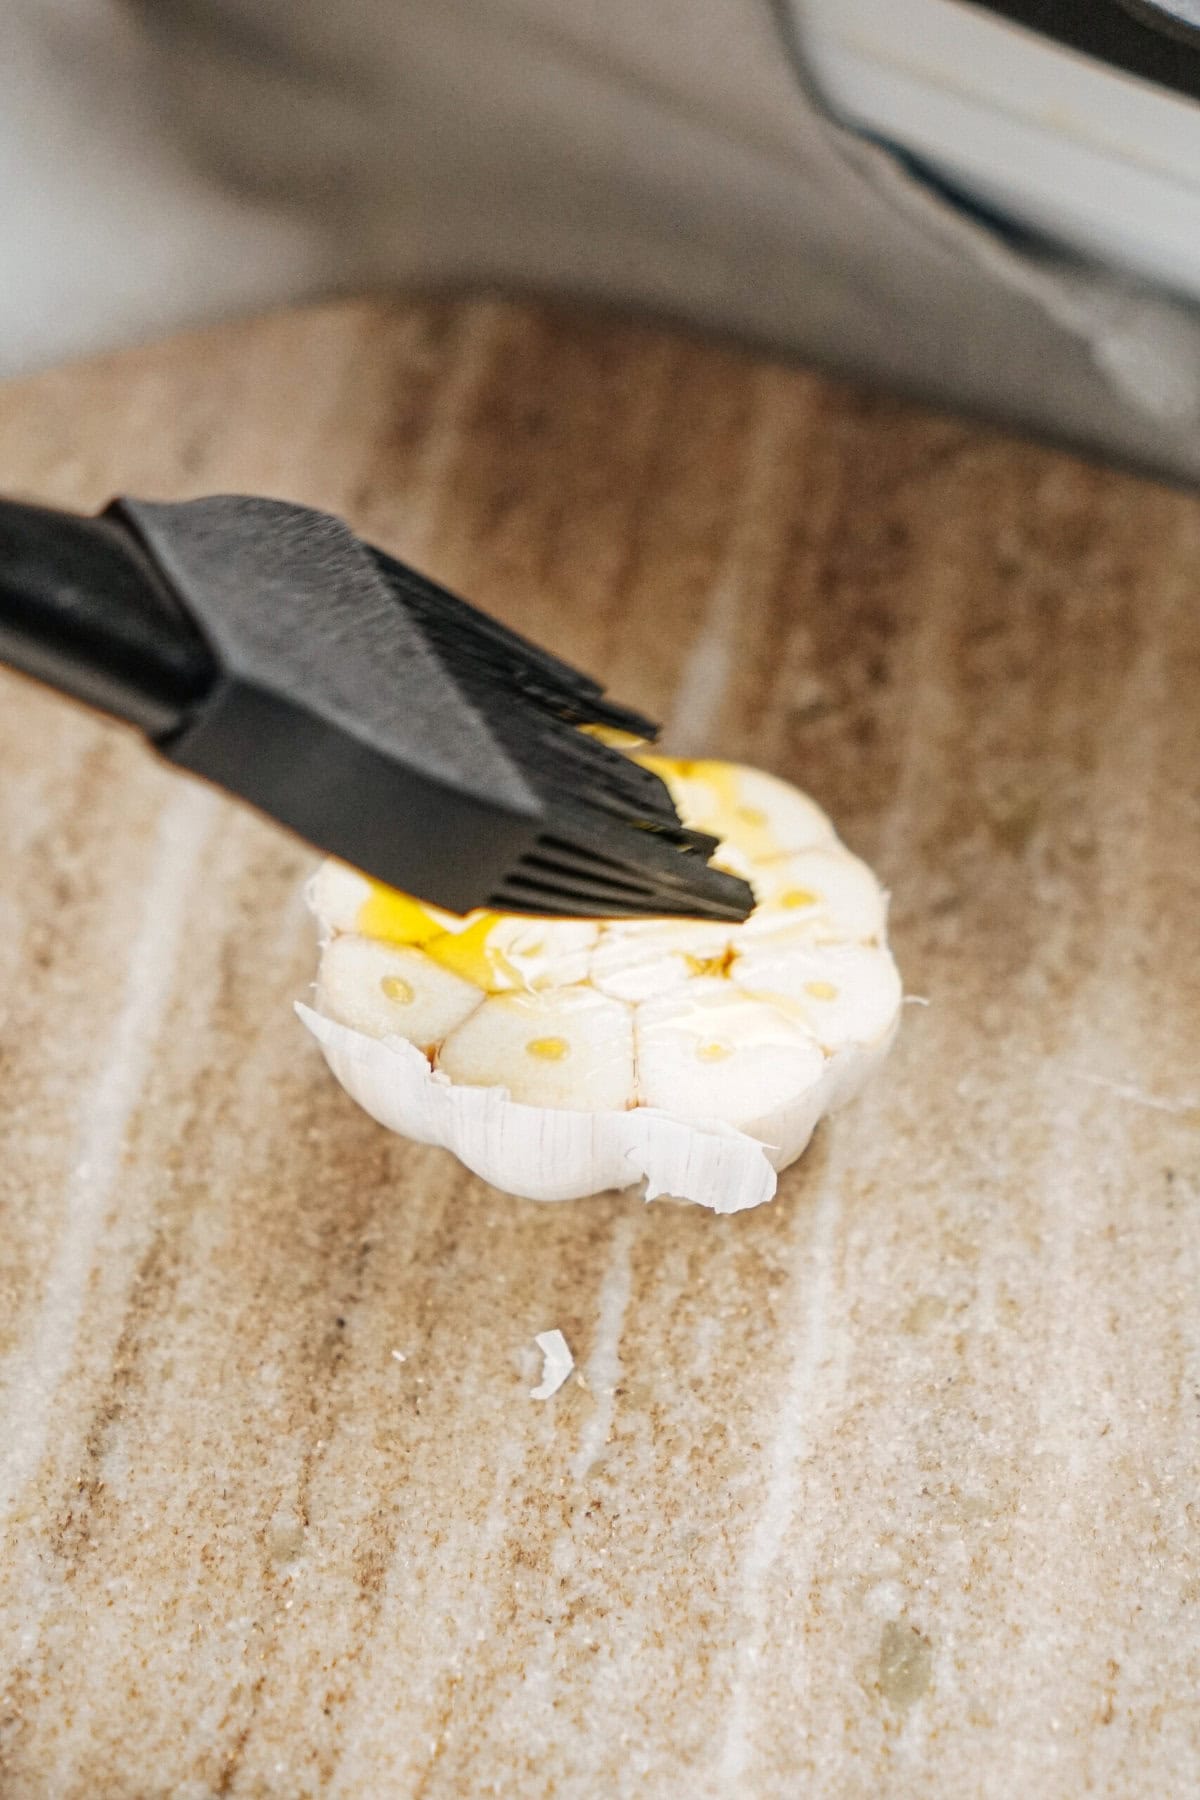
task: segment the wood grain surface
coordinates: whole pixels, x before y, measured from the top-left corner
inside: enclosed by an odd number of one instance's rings
[[[1200,1792],[1200,619],[1200,503],[952,421],[641,327],[484,301],[461,305],[339,304],[49,374],[0,392],[0,489],[90,508],[120,489],[157,497],[256,489],[326,506],[669,721],[668,743],[758,762],[811,789],[893,890],[893,939],[913,1005],[884,1078],[820,1134],[771,1207],[729,1219],[617,1195],[559,1207],[504,1199],[439,1153],[388,1137],[338,1092],[290,1010],[314,968],[302,849],[264,823],[157,765],[130,737],[14,678],[0,678],[0,1790],[7,1800],[209,1800],[210,1796],[606,1797],[1153,1796]],[[532,1402],[534,1332],[561,1327],[585,1379]]]

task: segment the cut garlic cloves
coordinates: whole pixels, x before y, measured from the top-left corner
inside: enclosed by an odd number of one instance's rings
[[[820,1116],[852,1097],[889,1048],[902,1005],[899,977],[885,943],[886,902],[872,872],[840,844],[826,815],[806,797],[770,775],[715,762],[674,763],[645,758],[667,782],[683,819],[720,839],[720,857],[750,878],[760,904],[743,926],[672,919],[611,922],[533,919],[482,912],[461,919],[379,886],[334,862],[324,864],[308,890],[324,942],[315,1009],[297,1008],[342,1084],[381,1123],[421,1142],[444,1145],[493,1185],[537,1199],[565,1199],[644,1181],[648,1199],[665,1193],[729,1213],[762,1203],[775,1191],[776,1173],[802,1152]]]

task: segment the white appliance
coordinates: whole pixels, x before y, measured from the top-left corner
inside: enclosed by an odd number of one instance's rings
[[[1192,297],[1200,298],[1200,103],[1187,90],[1200,95],[1200,0],[1085,1],[991,6],[966,0],[791,0],[806,62],[831,112],[912,155],[956,192],[1091,259],[1120,267]]]

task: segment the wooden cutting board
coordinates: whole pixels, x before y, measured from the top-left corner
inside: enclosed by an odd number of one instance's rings
[[[338,1092],[290,1010],[314,967],[302,850],[264,823],[162,769],[128,736],[14,678],[0,678],[0,1787],[7,1800],[235,1796],[783,1797],[1180,1795],[1200,1787],[1200,622],[1198,501],[818,378],[635,326],[483,301],[464,305],[338,304],[49,374],[0,392],[0,489],[90,508],[121,489],[155,497],[256,489],[327,507],[669,721],[669,744],[758,762],[811,789],[892,889],[894,942],[913,1005],[884,1078],[821,1134],[767,1209],[728,1219],[621,1195],[556,1208],[502,1198],[437,1153],[389,1138]],[[535,1332],[561,1328],[584,1376],[536,1403]]]

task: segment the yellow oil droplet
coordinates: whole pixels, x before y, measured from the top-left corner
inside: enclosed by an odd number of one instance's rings
[[[838,989],[834,984],[823,980],[815,980],[805,983],[805,991],[813,998],[824,1001],[832,1001],[838,997]]]
[[[404,1005],[411,1003],[414,998],[414,991],[410,983],[401,976],[393,974],[381,977],[380,988],[387,999],[397,1004]]]
[[[697,1046],[696,1053],[697,1059],[706,1062],[714,1062],[723,1060],[731,1054],[730,1048],[727,1044],[717,1041],[702,1043]]]
[[[718,957],[700,957],[684,952],[684,960],[690,976],[707,977],[721,977],[729,974],[733,959],[733,949],[726,949]]]
[[[684,949],[684,961],[688,976],[723,976],[725,972],[725,958],[721,956],[689,956],[689,952]]]
[[[444,926],[419,902],[407,895],[380,884],[372,883],[369,896],[359,909],[356,922],[358,931],[368,937],[379,940],[421,946],[444,930]]]
[[[818,904],[819,896],[810,891],[801,889],[793,889],[787,891],[781,896],[778,904],[784,909],[797,909]]]
[[[451,915],[429,909],[410,896],[372,882],[370,895],[360,908],[356,922],[359,933],[377,940],[418,947],[443,967],[489,993],[521,985],[519,975],[499,948],[490,943],[490,936],[501,915],[486,910],[467,916],[460,927]]]
[[[484,991],[493,992],[522,985],[519,974],[499,948],[489,940],[500,916],[492,912],[480,912],[462,931],[445,931],[425,946],[427,954],[441,965]]]
[[[598,724],[586,724],[578,727],[581,732],[594,738],[607,746],[622,750],[636,749],[645,742],[645,738],[625,729]]]
[[[561,1037],[551,1036],[530,1040],[525,1046],[527,1054],[538,1059],[550,1061],[560,1061],[568,1055],[570,1047],[568,1041]]]

